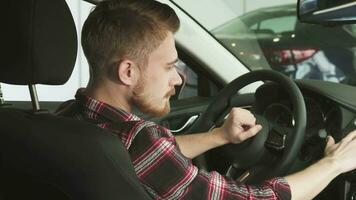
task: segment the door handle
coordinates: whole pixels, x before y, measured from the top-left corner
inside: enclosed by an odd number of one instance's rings
[[[199,116],[200,115],[195,115],[191,116],[181,128],[174,130],[170,130],[171,133],[177,133],[181,132],[195,122],[196,120]]]

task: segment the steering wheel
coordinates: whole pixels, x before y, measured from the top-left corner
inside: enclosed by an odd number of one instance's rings
[[[292,106],[293,124],[292,128],[283,128],[269,121],[258,111],[252,107],[251,112],[256,116],[256,123],[261,124],[263,128],[257,135],[239,144],[230,144],[226,147],[229,151],[233,150],[234,158],[233,165],[242,167],[244,169],[248,169],[244,181],[250,183],[257,182],[272,177],[284,175],[293,161],[294,161],[301,147],[304,140],[306,124],[306,109],[303,97],[299,89],[293,80],[282,74],[271,70],[259,70],[247,73],[237,78],[227,85],[212,102],[205,111],[201,114],[197,120],[188,131],[191,133],[208,131],[217,125],[217,121],[233,107],[230,102],[232,97],[242,88],[256,81],[271,81],[279,85],[287,94]],[[255,102],[263,100],[255,95]],[[271,159],[272,157],[277,159]]]

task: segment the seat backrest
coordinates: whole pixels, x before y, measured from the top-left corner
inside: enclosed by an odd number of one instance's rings
[[[105,131],[97,126],[80,121],[55,116],[47,114],[34,114],[20,110],[2,108],[0,112],[1,130],[0,140],[1,152],[1,187],[6,193],[5,199],[21,199],[32,195],[36,199],[135,199],[146,199],[147,195],[138,182],[128,155],[119,138],[115,135]]]
[[[42,111],[24,110],[8,107],[0,107],[0,200],[17,199],[101,199],[149,199],[149,197],[136,177],[129,155],[118,137],[92,124],[85,122],[56,116]],[[0,68],[0,82],[22,85],[47,84],[55,85],[65,83],[69,78],[74,66],[77,50],[77,39],[74,21],[65,0],[3,0],[2,4],[4,9],[0,13],[0,20],[2,20],[2,32],[0,36],[4,53],[0,54],[1,61]]]

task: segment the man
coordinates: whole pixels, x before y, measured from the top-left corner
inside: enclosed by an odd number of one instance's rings
[[[335,144],[330,136],[325,152],[326,157],[304,171],[285,177],[279,177],[265,181],[262,185],[256,186],[248,185],[234,181],[215,172],[207,172],[203,170],[199,170],[192,164],[191,159],[208,150],[229,143],[239,143],[257,134],[262,127],[256,123],[254,116],[247,110],[236,108],[232,110],[222,127],[214,129],[209,133],[204,133],[175,137],[165,128],[139,118],[132,113],[136,108],[144,113],[156,116],[161,116],[170,112],[169,99],[175,92],[173,87],[180,85],[182,81],[174,66],[177,61],[177,55],[173,34],[179,29],[179,19],[173,10],[168,6],[152,0],[113,0],[100,3],[90,14],[84,25],[82,32],[82,45],[90,67],[90,81],[86,89],[78,90],[75,103],[61,111],[62,115],[74,117],[91,122],[118,135],[130,154],[137,176],[149,194],[155,199],[291,199],[310,199],[318,193],[335,177],[340,174],[356,167],[356,160],[352,158],[356,151],[356,133],[349,134],[341,143]]]

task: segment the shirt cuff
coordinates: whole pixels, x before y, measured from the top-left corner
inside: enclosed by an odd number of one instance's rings
[[[271,190],[275,191],[278,198],[278,199],[285,200],[290,200],[291,198],[291,192],[290,187],[288,183],[285,178],[281,177],[277,177],[269,180],[264,183],[268,185],[273,189]]]

